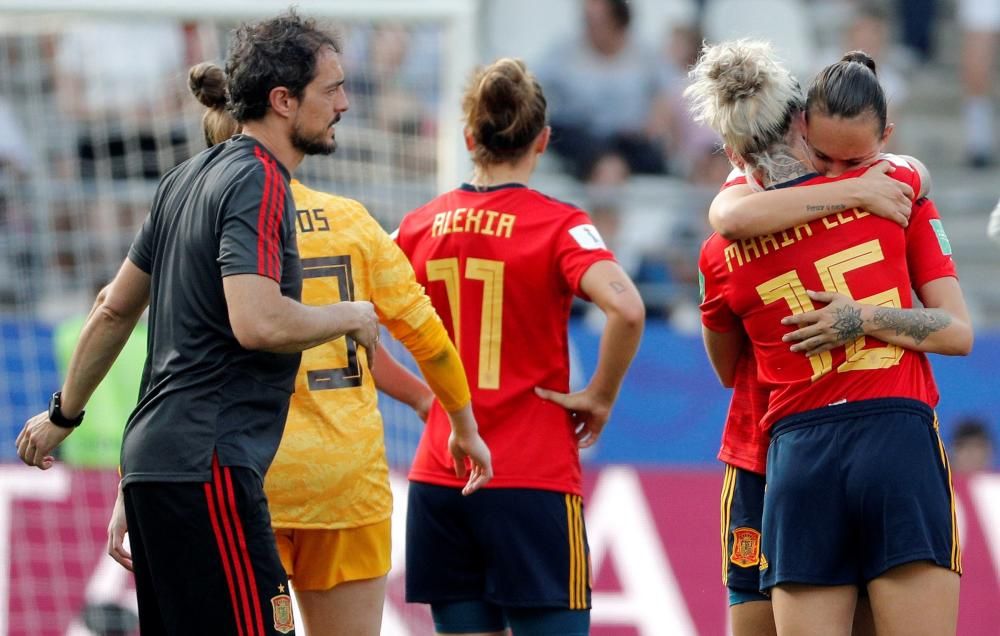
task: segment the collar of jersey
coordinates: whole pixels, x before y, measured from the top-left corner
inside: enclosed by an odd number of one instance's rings
[[[781,183],[772,185],[766,188],[766,190],[772,190],[781,189],[789,187],[793,187],[799,184],[817,177],[820,176],[819,173],[813,172]]]
[[[289,181],[291,178],[291,174],[281,161],[280,161],[261,142],[254,138],[240,133],[238,133],[230,138],[228,141],[232,143],[247,143],[259,147],[270,158],[274,161],[274,163]]]
[[[522,188],[527,188],[526,184],[517,183],[511,182],[513,183],[507,183],[483,187],[473,185],[469,183],[462,183],[459,189],[469,192],[486,193],[505,189]]]

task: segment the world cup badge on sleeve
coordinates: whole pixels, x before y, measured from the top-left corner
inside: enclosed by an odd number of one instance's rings
[[[274,628],[277,632],[284,634],[291,632],[294,628],[294,622],[291,599],[288,594],[280,594],[271,598],[273,614]]]
[[[744,527],[733,529],[734,540],[732,553],[730,557],[730,561],[737,566],[746,568],[759,565],[760,561],[760,532],[752,528]]]

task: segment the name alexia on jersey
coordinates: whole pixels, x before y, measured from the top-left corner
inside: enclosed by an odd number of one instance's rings
[[[503,238],[510,238],[517,218],[513,214],[481,209],[467,208],[457,208],[457,210],[440,212],[435,215],[431,230],[431,236],[436,237],[452,233],[468,232]]]
[[[731,273],[735,267],[740,267],[769,254],[813,236],[814,232],[813,227],[814,223],[819,228],[829,230],[835,229],[853,221],[870,215],[871,213],[855,208],[850,210],[835,213],[824,217],[817,222],[802,224],[776,234],[767,234],[756,237],[732,241],[725,247],[724,252],[728,270]]]

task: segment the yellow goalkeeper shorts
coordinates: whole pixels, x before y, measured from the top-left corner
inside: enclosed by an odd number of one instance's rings
[[[282,564],[295,589],[301,591],[320,591],[330,589],[344,582],[382,577],[388,573],[391,563],[391,518],[380,522],[355,528],[333,529],[310,529],[274,528],[277,546]]]

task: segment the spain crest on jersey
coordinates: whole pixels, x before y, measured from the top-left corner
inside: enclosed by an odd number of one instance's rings
[[[745,568],[760,565],[760,532],[752,528],[744,527],[733,529],[734,542],[733,540],[733,550],[729,560],[737,566]]]
[[[278,632],[284,634],[291,632],[294,628],[294,622],[291,599],[288,594],[280,594],[271,598],[273,614],[274,629]]]

